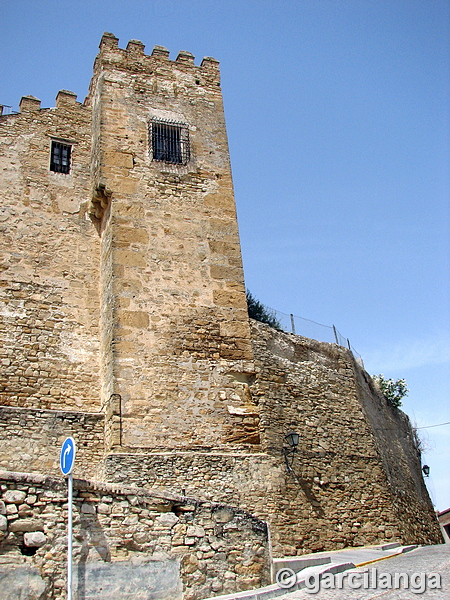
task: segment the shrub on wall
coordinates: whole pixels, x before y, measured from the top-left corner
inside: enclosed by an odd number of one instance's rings
[[[397,381],[385,378],[383,374],[373,375],[373,379],[390,406],[397,409],[402,405],[402,400],[409,392],[408,388],[404,379],[398,379]]]
[[[248,310],[249,317],[256,320],[267,324],[276,329],[280,330],[282,329],[280,321],[277,318],[274,311],[263,304],[253,296],[249,290],[247,290],[246,294]]]

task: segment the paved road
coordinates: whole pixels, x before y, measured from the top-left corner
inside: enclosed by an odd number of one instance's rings
[[[282,596],[279,600],[414,600],[427,599],[438,600],[450,600],[450,544],[433,546],[423,547],[401,555],[348,571],[344,574],[328,576],[328,583],[335,585],[339,584],[338,577],[342,578],[341,589],[324,589],[327,581],[320,582],[320,590],[313,592],[319,586],[313,578],[309,583],[310,591],[303,589]],[[402,580],[404,585],[407,576],[409,585],[407,590],[403,584],[395,589],[383,589],[387,587],[392,587],[395,582],[395,574],[406,574]],[[438,581],[431,573],[438,573],[441,577],[441,589],[429,589],[435,586]],[[378,580],[378,585],[373,585],[372,589],[364,589],[374,582],[376,576]],[[392,586],[389,585],[389,575],[392,577]],[[356,585],[360,589],[351,589]]]

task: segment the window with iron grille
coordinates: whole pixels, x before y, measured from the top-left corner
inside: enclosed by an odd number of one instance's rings
[[[190,158],[189,130],[186,124],[169,121],[156,120],[152,120],[150,127],[150,131],[153,160],[162,161],[168,163],[186,165]]]
[[[52,140],[51,151],[50,170],[56,172],[68,174],[70,172],[71,160],[71,145],[59,142],[53,141]]]

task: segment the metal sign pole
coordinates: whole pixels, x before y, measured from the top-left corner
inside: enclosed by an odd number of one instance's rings
[[[71,472],[68,477],[68,551],[67,574],[67,600],[72,600],[72,565],[73,543],[72,518],[73,518],[73,476]]]
[[[73,477],[72,472],[74,464],[76,452],[76,446],[75,441],[71,436],[64,441],[61,449],[60,458],[60,468],[63,475],[67,477],[68,485],[68,541],[67,545],[68,549],[67,564],[67,600],[72,600],[72,565],[73,543],[73,529],[72,525],[73,517]]]

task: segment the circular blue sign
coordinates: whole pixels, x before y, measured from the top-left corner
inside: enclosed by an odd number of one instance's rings
[[[75,441],[72,437],[68,437],[63,443],[61,450],[60,459],[60,468],[63,475],[69,475],[73,469],[75,458],[76,452],[76,448]]]

